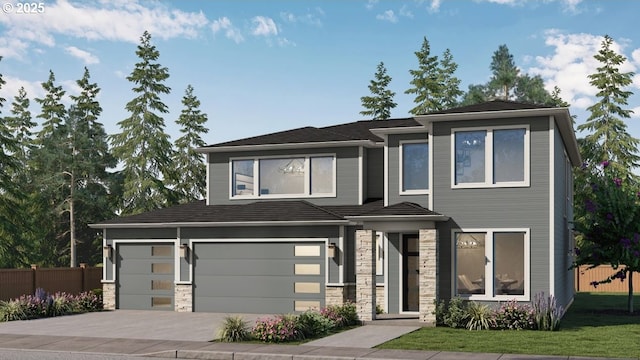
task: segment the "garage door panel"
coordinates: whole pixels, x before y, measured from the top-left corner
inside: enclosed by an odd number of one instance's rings
[[[317,304],[321,306],[324,301],[324,246],[324,242],[265,242],[255,243],[197,243],[193,245],[194,255],[194,270],[193,281],[194,311],[240,313],[290,313],[300,309],[300,304]],[[296,245],[305,247],[300,251],[296,257]]]
[[[197,249],[197,257],[208,259],[263,259],[267,258],[272,259],[290,259],[294,254],[294,249],[290,243],[233,243],[232,246],[224,246],[228,243],[216,243],[214,244],[194,244],[194,249]]]
[[[317,263],[317,259],[315,262],[307,260],[302,261],[298,261],[287,259],[236,259],[232,260],[224,259],[213,261],[196,261],[196,265],[199,273],[208,274],[239,276],[261,275],[264,276],[290,276],[294,270],[295,264],[300,263],[310,264]]]
[[[132,309],[173,310],[174,284],[174,274],[173,245],[165,244],[150,243],[148,244],[118,244],[117,249],[118,256],[117,265],[118,272],[117,279],[118,284],[117,291],[117,306],[121,309]]]

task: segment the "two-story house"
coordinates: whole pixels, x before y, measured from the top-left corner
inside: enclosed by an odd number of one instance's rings
[[[244,313],[290,313],[348,301],[356,302],[361,320],[373,320],[377,304],[385,313],[414,315],[424,322],[434,323],[434,300],[458,297],[490,303],[515,299],[521,302],[531,302],[536,293],[552,294],[565,307],[572,301],[574,292],[570,253],[572,247],[572,167],[582,164],[568,109],[494,101],[405,119],[362,121],[318,128],[306,127],[212,145],[199,149],[207,158],[207,197],[201,201],[93,224],[104,231],[104,297],[107,308]]]

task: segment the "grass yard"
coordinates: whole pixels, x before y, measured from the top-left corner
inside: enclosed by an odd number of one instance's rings
[[[626,310],[626,294],[587,293],[578,293],[573,304],[562,320],[559,331],[553,332],[527,330],[523,331],[503,331],[493,330],[473,331],[443,327],[431,328],[423,328],[377,347],[385,349],[404,349],[525,354],[635,358],[640,358],[640,296],[634,296],[634,316],[617,310]]]

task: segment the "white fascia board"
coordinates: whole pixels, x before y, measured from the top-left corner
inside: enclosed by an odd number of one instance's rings
[[[509,110],[503,110],[476,112],[436,114],[415,116],[414,119],[419,123],[425,126],[431,122],[457,121],[474,120],[481,120],[507,118],[514,118],[531,116],[532,117],[553,116],[555,119],[568,152],[571,161],[574,166],[581,166],[582,161],[575,133],[573,129],[572,120],[568,108],[563,107],[559,108],[543,108],[531,109]]]
[[[424,133],[428,133],[428,128],[424,126],[412,126],[408,127],[398,127],[380,128],[376,128],[370,129],[370,132],[378,136],[382,137],[389,134],[405,134]]]
[[[250,151],[254,150],[258,151],[267,150],[296,149],[324,148],[331,147],[359,146],[372,147],[376,146],[376,142],[369,140],[351,140],[347,141],[338,141],[318,142],[296,143],[272,144],[250,145],[231,146],[209,147],[202,147],[195,149],[196,152],[201,153],[231,152],[232,151]]]
[[[376,221],[383,222],[415,220],[424,221],[448,221],[450,217],[442,215],[381,215],[377,216],[348,216],[344,218],[356,221]]]
[[[243,222],[187,222],[165,223],[131,223],[109,224],[89,224],[89,227],[99,229],[135,228],[164,228],[187,227],[219,227],[250,226],[293,226],[326,225],[352,225],[352,222],[347,220],[326,220],[322,221],[257,221],[253,222],[249,221]]]

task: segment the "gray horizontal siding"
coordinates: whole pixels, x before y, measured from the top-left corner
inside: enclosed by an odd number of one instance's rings
[[[433,147],[434,174],[433,178],[434,210],[450,217],[450,221],[439,225],[440,253],[440,296],[447,297],[451,295],[452,269],[453,265],[452,258],[453,245],[451,235],[451,228],[530,228],[531,260],[531,294],[541,291],[549,292],[549,193],[549,165],[550,161],[549,122],[548,118],[501,119],[482,121],[464,121],[453,123],[434,123]],[[525,188],[451,189],[451,128],[486,126],[515,125],[529,124],[531,136],[530,161],[530,186]]]
[[[230,183],[229,164],[230,158],[247,157],[282,156],[310,155],[319,154],[336,154],[336,197],[310,198],[302,197],[300,198],[319,205],[349,205],[358,204],[359,192],[359,154],[358,147],[346,147],[342,148],[322,148],[287,150],[253,151],[221,153],[210,153],[209,158],[209,205],[228,204],[241,204],[254,202],[258,199],[230,199]]]

